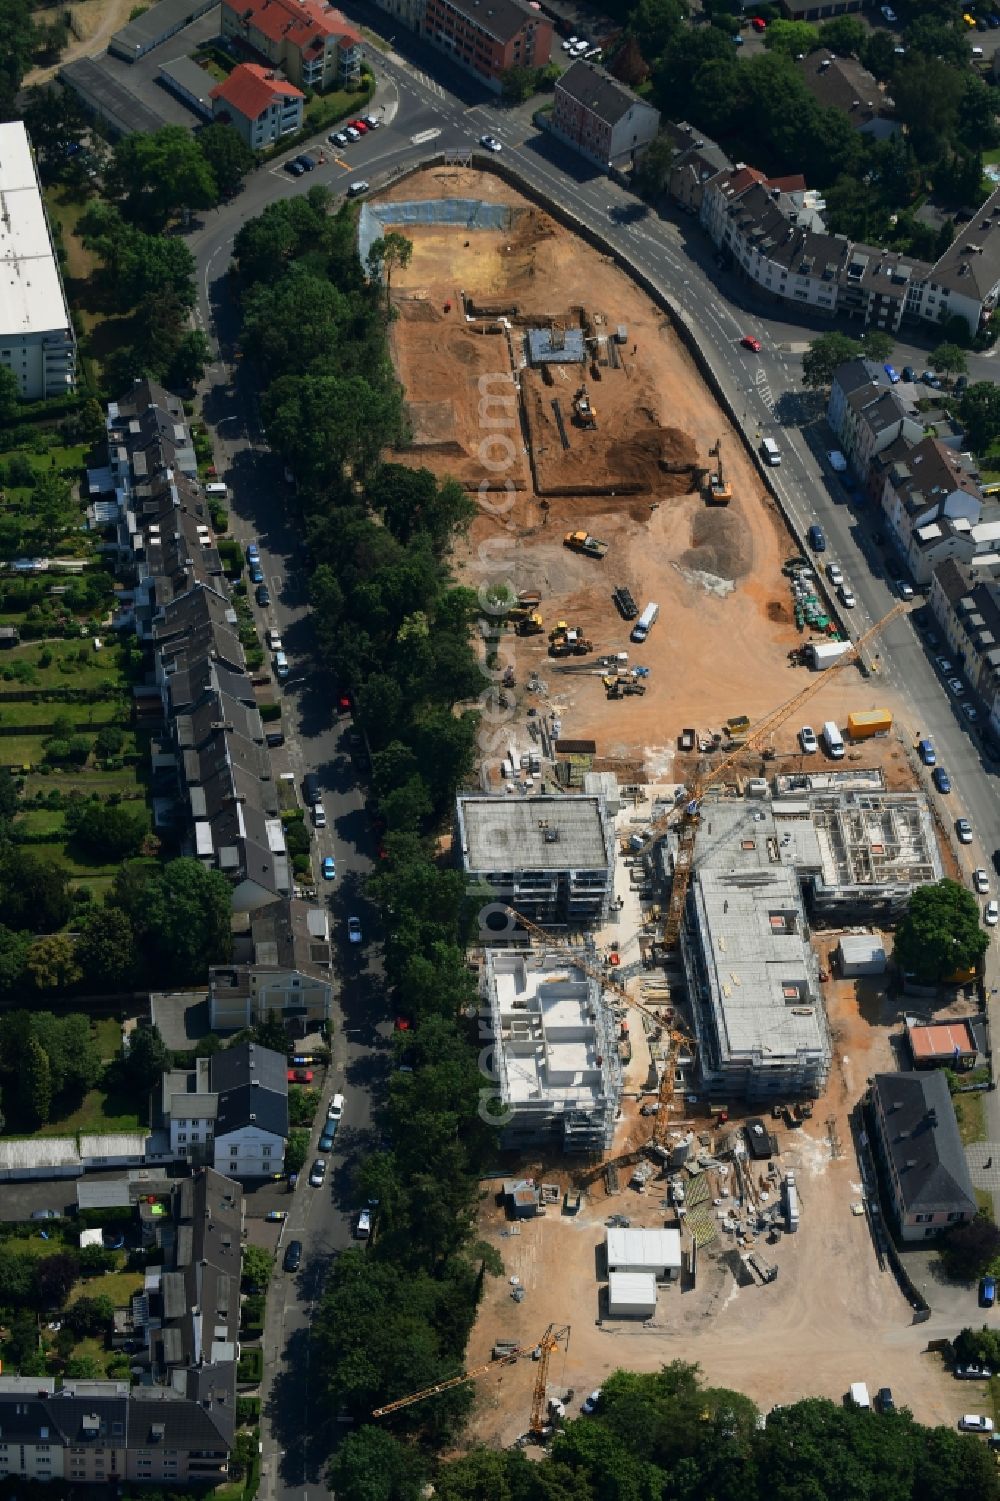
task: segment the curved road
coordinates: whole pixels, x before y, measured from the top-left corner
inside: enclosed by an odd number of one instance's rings
[[[204,412],[233,492],[233,528],[244,543],[256,534],[274,602],[262,623],[280,626],[294,671],[286,691],[286,747],[277,753],[277,771],[319,771],[330,825],[320,840],[320,853],[334,853],[339,871],[332,903],[338,935],[349,910],[372,922],[356,892],[372,861],[371,837],[343,723],[333,721],[331,688],[294,672],[312,648],[304,577],[298,566],[294,504],[259,426],[250,374],[231,362],[238,329],[226,278],[235,233],[271,201],[303,192],[319,181],[339,192],[360,176],[378,183],[390,172],[440,150],[467,150],[486,132],[501,139],[504,159],[533,186],[629,257],[669,297],[693,329],[750,444],[769,434],[779,439],[784,462],[770,474],[800,532],[817,519],[828,534],[828,558],[840,561],[859,601],[850,621],[856,634],[885,614],[894,601],[865,507],[855,507],[808,439],[811,409],[801,395],[801,353],[822,325],[806,328],[757,305],[745,284],[715,266],[713,247],[692,218],[663,219],[531,125],[528,109],[510,110],[407,37],[411,58],[368,50],[379,81],[372,107],[384,124],[339,155],[325,146],[326,164],[296,181],[277,163],[254,173],[237,199],[208,215],[188,238],[198,270],[198,316],[217,358],[206,374]],[[380,994],[377,950],[365,946],[358,966],[344,973],[334,1040],[334,1066],[328,1088],[346,1088],[348,1104],[327,1189],[298,1189],[283,1236],[304,1240],[304,1270],[296,1280],[277,1272],[269,1295],[262,1494],[311,1500],[327,1494],[320,1467],[337,1425],[309,1404],[308,1333],[327,1260],[351,1241],[344,1184],[352,1153],[371,1140],[371,1099],[389,1064],[389,1022],[374,1023]],[[964,812],[973,821],[978,843],[962,853],[965,864],[992,864],[1000,839],[997,777],[961,717],[906,614],[887,627],[877,644],[882,672],[906,706],[904,729],[932,735],[956,790],[940,802],[947,821]],[[1000,1161],[1000,1096],[987,1095],[990,1135]],[[926,352],[901,342],[893,355],[897,364],[924,365]],[[972,377],[991,377],[989,356],[970,360]],[[745,332],[761,340],[759,356],[739,346]],[[991,948],[987,984],[1000,985]]]

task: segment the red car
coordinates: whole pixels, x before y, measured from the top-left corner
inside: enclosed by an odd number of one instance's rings
[[[289,1069],[287,1072],[287,1082],[291,1084],[310,1085],[313,1081],[313,1072],[308,1069]]]
[[[760,17],[754,17],[751,21],[752,28],[758,32],[764,32],[766,29],[766,21]]]
[[[408,1018],[401,1016],[397,1016],[394,1023],[394,1028],[397,1032],[410,1031],[412,1023]]]
[[[362,119],[358,118],[348,122],[351,126],[362,134],[367,133],[370,127]]]
[[[742,346],[756,353],[761,352],[761,341],[750,335],[746,335],[741,338],[740,342]]]
[[[352,706],[351,696],[347,693],[341,693],[338,697],[337,705],[339,713],[350,713]]]

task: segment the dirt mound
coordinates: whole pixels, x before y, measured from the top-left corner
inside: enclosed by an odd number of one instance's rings
[[[394,305],[401,319],[413,323],[442,321],[443,315],[436,306],[432,304],[424,298],[418,298],[408,294],[402,294],[394,293],[393,298]]]
[[[790,624],[792,619],[791,610],[781,601],[773,600],[768,602],[766,611],[768,620],[777,624]]]
[[[666,497],[688,494],[696,485],[696,473],[700,467],[695,443],[687,434],[674,428],[653,427],[623,440],[611,442],[607,449],[607,470],[626,481]]]
[[[732,508],[722,509],[706,509],[696,513],[691,532],[691,544],[678,561],[683,567],[734,580],[744,577],[751,571],[754,555],[753,538],[743,518]]]

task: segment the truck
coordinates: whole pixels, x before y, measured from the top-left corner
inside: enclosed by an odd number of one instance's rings
[[[814,670],[820,671],[825,670],[841,659],[851,648],[850,642],[844,641],[810,642],[806,648],[811,665]]]
[[[785,1214],[786,1229],[788,1233],[794,1233],[798,1229],[800,1215],[798,1193],[793,1170],[788,1170],[785,1175],[784,1188]]]
[[[645,641],[651,628],[658,618],[659,606],[656,602],[650,602],[646,606],[638,620],[636,621],[630,634],[632,642],[641,643]]]
[[[606,556],[609,550],[609,544],[602,542],[585,531],[581,530],[568,533],[564,536],[564,545],[571,550],[582,553],[590,557],[601,560]]]

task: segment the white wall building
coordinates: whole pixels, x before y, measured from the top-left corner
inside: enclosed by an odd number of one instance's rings
[[[284,1170],[284,1154],[288,1131],[287,1064],[281,1054],[253,1043],[244,1043],[197,1061],[193,1070],[170,1070],[162,1078],[162,1113],[174,1154],[194,1165],[212,1164],[218,1172],[232,1178],[269,1177]]]
[[[33,401],[69,394],[75,389],[75,336],[49,228],[26,129],[21,120],[0,124],[0,266],[0,367],[10,370],[17,378],[22,397]]]
[[[681,1266],[681,1243],[679,1230],[667,1228],[613,1228],[606,1231],[606,1253],[609,1273],[648,1273],[658,1280],[673,1280],[679,1277]]]
[[[650,1318],[655,1315],[657,1299],[657,1283],[653,1274],[644,1272],[614,1272],[609,1275],[608,1296],[608,1312],[611,1317],[626,1318]]]

